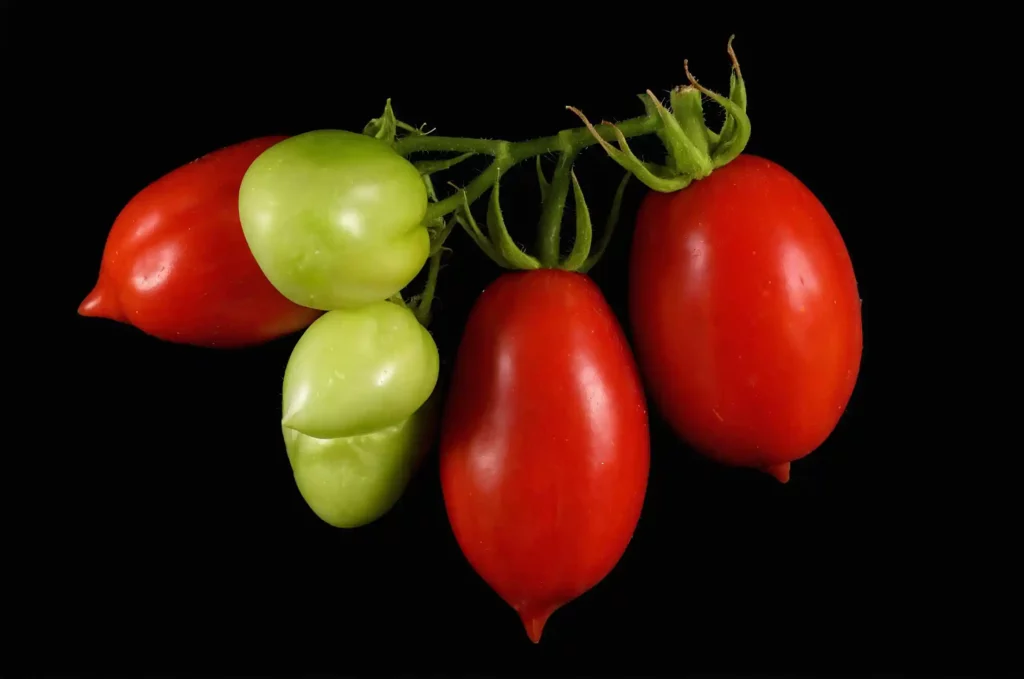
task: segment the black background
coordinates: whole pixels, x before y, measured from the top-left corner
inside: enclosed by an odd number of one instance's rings
[[[120,669],[257,672],[314,670],[339,673],[673,674],[687,672],[985,671],[997,662],[1004,643],[978,601],[1000,607],[955,540],[948,495],[936,501],[934,472],[945,452],[910,431],[912,400],[897,399],[906,384],[886,338],[893,286],[881,234],[892,226],[878,206],[895,195],[865,150],[891,120],[867,114],[850,93],[891,66],[888,36],[838,24],[826,30],[769,30],[753,21],[700,23],[668,15],[631,26],[610,16],[565,23],[552,18],[512,25],[511,20],[445,10],[437,26],[390,4],[345,13],[289,3],[261,6],[140,4],[118,9],[56,9],[42,3],[15,16],[17,83],[46,151],[34,177],[64,185],[56,201],[66,259],[47,276],[49,316],[59,329],[37,341],[60,353],[61,405],[31,437],[31,494],[16,510],[28,567],[15,588],[19,649],[38,662]],[[552,615],[540,646],[529,643],[516,616],[470,569],[449,532],[438,482],[435,451],[394,510],[374,524],[351,532],[332,529],[312,515],[294,487],[279,431],[280,381],[295,335],[259,348],[228,352],[171,345],[108,321],[78,318],[74,310],[95,282],[106,233],[122,206],[150,181],[211,150],[257,136],[331,127],[359,130],[392,97],[398,118],[452,135],[524,139],[578,124],[564,106],[575,105],[596,119],[625,119],[643,111],[635,95],[648,88],[660,94],[682,81],[684,56],[704,85],[723,91],[730,71],[724,47],[731,31],[748,85],[753,133],[748,152],[774,159],[802,179],[829,209],[849,247],[863,298],[865,346],[860,379],[846,414],[826,445],[795,466],[788,486],[757,472],[718,467],[693,455],[652,411],[652,469],[644,513],[630,547],[616,569],[592,591]],[[440,283],[433,330],[448,368],[464,321],[476,296],[499,272],[458,232]],[[592,274],[624,322],[624,270],[632,215],[644,191],[633,182],[611,251]],[[511,227],[528,241],[538,197],[529,165],[508,178],[502,193]],[[600,222],[619,170],[597,151],[586,152],[577,170]],[[74,179],[58,177],[55,163],[73,159]]]

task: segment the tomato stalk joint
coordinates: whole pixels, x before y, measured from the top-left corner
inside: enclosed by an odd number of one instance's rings
[[[689,84],[672,89],[668,108],[649,90],[640,97],[649,115],[660,122],[655,131],[667,151],[665,164],[645,163],[632,152],[620,127],[607,122],[601,124],[613,127],[617,146],[612,146],[579,109],[569,107],[582,121],[611,159],[637,177],[645,185],[656,192],[671,193],[685,188],[693,182],[706,178],[715,170],[729,163],[741,154],[750,138],[751,126],[746,112],[747,94],[739,64],[732,46],[733,36],[729,41],[727,50],[732,62],[729,96],[725,97],[700,85],[689,70],[688,60],[684,60],[684,68]],[[703,95],[725,109],[725,120],[718,133],[708,128],[704,118]]]

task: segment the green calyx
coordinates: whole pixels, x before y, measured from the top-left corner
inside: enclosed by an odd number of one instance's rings
[[[515,243],[509,233],[501,210],[499,182],[492,187],[484,229],[481,229],[472,213],[466,190],[461,191],[463,205],[455,215],[455,220],[466,232],[485,255],[502,268],[513,270],[532,270],[542,268],[552,268],[586,273],[600,260],[612,237],[621,209],[621,204],[630,175],[626,174],[615,193],[604,230],[596,249],[592,249],[593,239],[592,219],[580,185],[574,172],[567,168],[573,191],[576,218],[574,243],[571,252],[562,258],[556,248],[548,248],[540,257],[532,255]],[[540,234],[543,243],[549,243],[562,219],[565,201],[552,190],[555,180],[548,184],[538,163],[538,174],[542,181],[543,203]]]
[[[443,244],[457,223],[486,256],[502,268],[524,270],[550,268],[586,272],[596,265],[608,246],[615,229],[630,175],[652,190],[672,193],[706,177],[741,154],[750,136],[746,89],[730,36],[727,51],[733,64],[728,98],[704,88],[690,73],[687,59],[682,63],[689,83],[671,90],[667,105],[648,90],[641,97],[646,114],[617,124],[606,122],[594,126],[578,108],[565,107],[583,121],[583,127],[563,130],[552,136],[518,142],[437,136],[396,119],[389,99],[381,116],[370,121],[362,131],[391,145],[403,158],[418,153],[441,152],[458,154],[445,159],[414,162],[426,185],[431,200],[424,220],[433,240],[427,287],[418,299],[427,305],[421,319],[429,319],[429,305]],[[529,158],[534,158],[541,197],[541,209],[535,246],[529,250],[519,246],[509,234],[500,206],[500,181],[504,174]],[[627,171],[612,199],[605,228],[595,246],[591,213],[573,166],[581,151],[599,144],[609,157]],[[431,177],[477,155],[491,156],[492,162],[469,183],[440,199]],[[663,163],[643,162],[629,147],[627,138],[656,133],[667,152]],[[575,212],[575,238],[570,253],[561,253],[561,225],[571,187]],[[708,128],[704,113],[704,97],[725,109],[726,118],[718,132]],[[483,229],[472,214],[471,205],[490,190],[491,194]],[[541,156],[557,153],[557,161],[549,179],[541,165]]]
[[[734,36],[729,39],[727,50],[732,62],[729,97],[724,97],[701,86],[689,71],[688,60],[682,62],[689,84],[672,89],[668,108],[649,90],[641,97],[649,116],[656,116],[660,123],[655,132],[666,148],[667,156],[664,165],[641,161],[629,147],[625,136],[615,125],[617,147],[606,140],[580,111],[571,109],[583,122],[611,159],[634,175],[651,190],[668,193],[681,190],[693,182],[707,177],[716,169],[725,165],[741,154],[750,138],[751,126],[746,111],[747,95],[739,64],[732,46]],[[725,110],[726,118],[720,130],[715,132],[706,126],[703,105],[704,95]]]
[[[430,202],[426,222],[431,235],[432,253],[424,292],[406,302],[398,298],[392,301],[413,306],[422,322],[429,322],[429,308],[435,286],[440,254],[444,242],[456,224],[460,225],[482,252],[500,267],[513,270],[548,268],[587,272],[600,260],[613,235],[630,175],[626,174],[613,197],[605,227],[595,249],[591,214],[572,165],[581,150],[598,142],[587,129],[566,130],[552,137],[515,143],[501,141],[432,137],[425,143],[428,132],[397,120],[389,98],[381,116],[373,119],[364,127],[363,133],[389,143],[398,151],[465,151],[454,157],[413,162],[425,182]],[[500,205],[500,179],[512,167],[531,157],[535,158],[542,203],[535,257],[518,245],[510,235]],[[432,177],[478,154],[493,155],[492,165],[472,182],[444,200],[439,201]],[[574,243],[571,251],[563,257],[560,252],[561,228],[570,185],[572,189],[576,218]],[[472,202],[489,190],[491,194],[484,226],[480,227],[471,209]],[[655,116],[650,115],[624,124],[633,135],[655,131]],[[556,152],[559,159],[550,182],[545,176],[541,163],[541,154]]]

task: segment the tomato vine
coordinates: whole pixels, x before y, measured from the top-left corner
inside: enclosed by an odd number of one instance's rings
[[[734,160],[744,149],[750,136],[746,88],[732,42],[731,36],[726,47],[732,66],[728,98],[701,86],[690,72],[687,59],[682,64],[689,84],[672,89],[667,107],[649,89],[640,96],[646,113],[617,124],[605,121],[594,126],[578,108],[567,106],[583,123],[582,127],[565,129],[553,135],[522,141],[437,136],[396,119],[389,98],[383,115],[370,121],[363,131],[390,143],[398,154],[407,158],[417,153],[440,152],[460,154],[451,158],[414,163],[427,183],[431,198],[425,219],[435,244],[425,291],[420,297],[417,313],[427,319],[439,266],[440,248],[456,223],[492,261],[502,268],[524,270],[552,268],[586,273],[601,259],[613,235],[629,178],[634,177],[653,191],[668,193],[678,191]],[[507,172],[534,157],[543,200],[533,254],[522,249],[511,239],[500,208],[500,181]],[[594,249],[591,214],[573,167],[582,150],[597,144],[626,172],[614,195],[605,228]],[[492,157],[490,164],[464,187],[439,200],[430,177],[478,154]],[[642,161],[629,147],[627,139],[656,133],[667,151],[664,163]],[[561,225],[570,187],[576,209],[575,237],[572,249],[564,258],[560,252]],[[705,122],[703,103],[704,96],[725,110],[725,121],[716,133]],[[491,193],[484,228],[480,227],[471,211],[472,204],[490,189]],[[559,156],[550,180],[540,166],[540,156],[553,153]]]

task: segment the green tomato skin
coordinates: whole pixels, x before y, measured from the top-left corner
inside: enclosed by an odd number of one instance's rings
[[[308,327],[294,347],[285,371],[283,390],[283,426],[311,437],[329,439],[369,434],[406,420],[423,405],[435,389],[439,372],[439,353],[433,338],[410,310],[392,302],[380,301],[356,309],[328,311]]]
[[[238,207],[243,231],[252,254],[269,281],[291,302],[321,310],[350,308],[390,298],[408,285],[423,267],[429,255],[430,239],[423,221],[429,203],[425,183],[416,168],[384,142],[369,136],[342,130],[321,130],[290,137],[267,149],[249,167],[240,186]]]
[[[368,434],[332,439],[313,438],[282,426],[287,451],[297,487],[307,504],[321,520],[336,528],[355,528],[371,523],[390,511],[404,492],[433,443],[437,429],[438,417],[437,398],[431,398],[411,417],[402,422]]]

